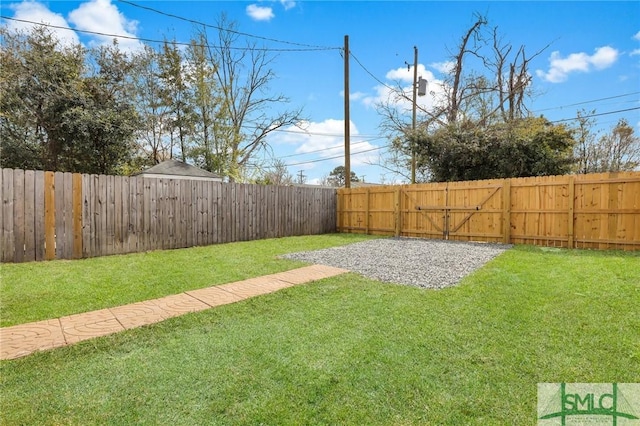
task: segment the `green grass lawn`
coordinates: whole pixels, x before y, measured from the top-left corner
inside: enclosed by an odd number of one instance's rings
[[[527,425],[536,423],[536,395],[538,382],[637,382],[640,377],[640,255],[631,253],[552,250],[519,247],[504,253],[455,287],[437,291],[380,283],[351,273],[140,328],[11,361],[0,361],[1,415],[2,424],[270,424],[342,424]]]
[[[61,260],[12,264],[0,264],[0,323],[2,327],[122,305],[179,293],[186,291],[284,271],[305,265],[292,260],[276,259],[279,254],[318,249],[361,241],[372,237],[353,234],[334,234],[329,235],[294,237],[206,246],[175,250],[160,251],[77,260]]]

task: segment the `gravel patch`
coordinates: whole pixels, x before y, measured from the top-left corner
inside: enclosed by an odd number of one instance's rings
[[[323,250],[293,253],[282,256],[284,258],[337,267],[349,270],[380,281],[409,285],[423,288],[440,289],[457,284],[460,280],[512,246],[510,245],[487,243],[477,243],[409,238],[382,238]]]

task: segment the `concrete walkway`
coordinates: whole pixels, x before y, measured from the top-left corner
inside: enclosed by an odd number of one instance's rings
[[[129,329],[155,323],[173,317],[239,301],[252,297],[273,292],[288,287],[342,274],[349,271],[329,266],[313,265],[294,270],[207,288],[190,291],[157,299],[144,301],[122,306],[8,327],[0,328],[0,359],[4,360],[22,357],[35,352],[64,346]]]

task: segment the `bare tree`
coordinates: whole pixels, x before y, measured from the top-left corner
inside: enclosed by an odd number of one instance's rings
[[[485,60],[485,65],[491,70],[496,80],[496,84],[492,90],[497,93],[498,103],[496,110],[500,110],[501,118],[505,122],[526,116],[528,112],[525,102],[526,98],[532,95],[531,85],[532,77],[529,71],[529,65],[532,60],[547,50],[550,44],[546,45],[534,53],[531,57],[527,57],[524,44],[520,46],[512,60],[508,59],[514,47],[509,43],[503,43],[498,33],[498,27],[494,27],[492,36],[493,56]]]
[[[454,66],[451,74],[448,80],[447,101],[446,117],[448,123],[453,123],[457,121],[459,110],[467,91],[471,88],[460,85],[463,81],[464,62],[467,55],[471,55],[480,57],[479,51],[482,45],[483,39],[481,30],[487,23],[486,18],[476,14],[476,20],[473,24],[462,37],[458,46],[457,52],[453,57]]]
[[[457,53],[450,58],[454,64],[452,74],[445,80],[450,87],[446,89],[449,95],[446,103],[441,109],[446,112],[448,124],[456,123],[460,118],[461,112],[466,121],[473,120],[480,126],[486,126],[499,121],[506,122],[525,117],[529,114],[525,101],[534,94],[531,87],[532,77],[529,71],[529,65],[532,60],[548,49],[548,44],[534,53],[531,57],[527,57],[525,45],[521,45],[513,55],[514,49],[512,43],[505,43],[499,33],[497,25],[491,29],[490,34],[486,34],[483,30],[488,23],[486,18],[478,16],[476,21],[461,40]],[[468,71],[465,66],[469,55],[479,60],[482,67],[480,73]],[[491,44],[491,49],[486,53],[485,48]]]
[[[634,130],[625,119],[620,119],[610,132],[602,136],[594,146],[587,170],[590,172],[607,172],[630,171],[637,170],[640,166],[640,138],[634,134]]]
[[[531,85],[532,79],[529,69],[530,61],[547,49],[548,45],[528,57],[524,45],[514,51],[512,44],[502,42],[497,26],[487,31],[488,21],[486,17],[476,14],[473,22],[460,39],[450,58],[451,66],[442,83],[444,95],[430,111],[421,110],[415,133],[428,134],[444,127],[459,126],[485,128],[501,122],[507,122],[523,118],[528,115],[527,100],[533,93]],[[383,166],[401,175],[410,167],[409,157],[417,147],[411,145],[413,131],[411,124],[409,110],[398,108],[398,99],[410,100],[399,83],[397,88],[387,101],[377,105],[377,109],[382,118],[380,126],[392,142],[392,155]],[[422,179],[428,179],[431,174],[418,157],[418,172],[422,175]]]
[[[260,176],[256,179],[256,183],[260,183],[274,185],[290,185],[294,182],[294,178],[289,172],[286,163],[281,159],[275,158],[270,165],[260,172]]]
[[[214,137],[216,145],[216,155],[224,156],[227,160],[215,171],[234,180],[240,176],[241,170],[254,155],[267,146],[266,138],[272,132],[285,126],[294,125],[302,120],[301,109],[288,110],[284,107],[290,100],[282,94],[274,94],[269,91],[269,84],[277,77],[271,68],[274,58],[269,52],[248,41],[240,46],[241,39],[234,22],[228,22],[224,14],[219,18],[216,43],[211,43],[206,34],[202,33],[208,49],[209,61],[215,65],[215,78],[220,90],[220,109],[214,129]]]
[[[592,131],[593,127],[595,124],[595,119],[589,117],[595,115],[595,110],[587,111],[581,110],[577,112],[578,124],[577,128],[574,129],[574,135],[576,143],[574,154],[577,164],[577,172],[582,174],[591,173],[594,167],[596,138],[597,134]]]

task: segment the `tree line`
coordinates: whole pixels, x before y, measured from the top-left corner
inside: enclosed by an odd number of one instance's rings
[[[399,81],[391,98],[377,106],[382,118],[382,128],[392,141],[392,155],[382,162],[382,166],[409,179],[411,158],[415,156],[418,181],[449,181],[622,171],[635,170],[640,166],[640,140],[635,134],[633,127],[623,118],[608,133],[600,134],[595,130],[594,111],[577,111],[577,125],[552,122],[542,116],[534,116],[527,105],[536,95],[529,62],[546,50],[548,45],[529,55],[525,46],[515,47],[501,36],[497,27],[491,27],[486,16],[476,15],[474,21],[452,50],[448,70],[445,74],[442,93],[436,96],[434,109],[421,111],[416,128],[409,122],[405,105],[411,100]]]
[[[124,52],[117,44],[95,47],[63,44],[46,26],[34,26],[30,31],[11,31],[5,27],[0,28],[0,91],[0,167],[105,174],[129,174],[174,157],[232,180],[247,180],[246,169],[267,147],[269,133],[304,121],[301,108],[291,108],[285,95],[271,93],[270,84],[276,76],[271,68],[274,58],[268,51],[240,37],[236,25],[221,14],[218,23],[219,30],[213,34],[197,27],[186,46],[167,39],[157,49],[147,46],[137,52]],[[535,95],[529,63],[549,46],[545,46],[529,55],[524,47],[504,42],[496,27],[491,27],[486,17],[478,15],[452,51],[442,90],[432,110],[421,110],[414,130],[404,105],[410,100],[400,82],[388,100],[378,105],[382,130],[391,142],[391,154],[380,165],[408,178],[414,156],[419,181],[446,181],[633,170],[640,166],[640,141],[629,123],[622,119],[606,134],[595,133],[594,111],[579,111],[577,124],[555,123],[532,114],[527,105]],[[288,184],[295,182],[283,161],[276,159],[252,180],[259,183]],[[345,180],[344,171],[337,168],[324,178],[326,185],[342,186]]]
[[[186,47],[168,39],[157,49],[147,46],[136,52],[123,52],[115,41],[112,45],[87,48],[80,45],[65,45],[45,26],[34,26],[30,31],[10,31],[6,27],[0,28],[2,38],[0,78],[0,122],[2,133],[0,167],[107,174],[129,174],[173,157],[188,162],[232,180],[241,178],[247,162],[266,146],[266,138],[272,132],[284,126],[294,125],[303,119],[301,109],[289,108],[287,97],[270,92],[269,86],[275,76],[270,67],[273,59],[269,52],[241,39],[234,23],[222,15],[218,23],[221,29],[214,35],[197,29]]]

